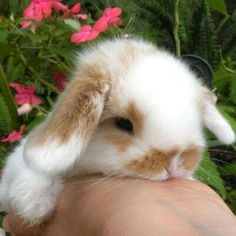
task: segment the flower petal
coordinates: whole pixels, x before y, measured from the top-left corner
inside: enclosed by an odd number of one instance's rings
[[[104,16],[115,17],[120,16],[122,12],[122,9],[118,7],[113,7],[115,8],[108,7],[110,8],[106,8],[103,13]]]
[[[71,37],[71,42],[74,43],[78,44],[78,43],[87,41],[88,38],[91,30],[93,28],[89,25],[86,25],[82,26],[78,32],[74,33]]]
[[[15,89],[18,93],[21,93],[25,91],[25,87],[21,84],[13,82],[9,84],[10,87]]]
[[[97,36],[101,33],[97,31],[92,29],[90,33],[87,38],[87,42],[88,41],[95,39],[97,37],[99,37]]]
[[[20,129],[18,130],[20,131],[14,130],[11,132],[9,134],[6,138],[2,139],[1,142],[8,142],[10,143],[15,142],[19,140],[23,137],[23,133],[25,126],[26,125],[21,125]]]
[[[37,97],[39,96],[33,95],[31,97],[31,103],[32,105],[36,105],[36,106],[41,104],[42,102],[41,98]]]
[[[25,9],[23,13],[23,15],[25,19],[33,19],[34,15],[33,4],[32,3],[26,8]]]
[[[52,76],[52,78],[54,82],[55,87],[60,91],[64,90],[64,88],[68,82],[68,80],[65,75],[64,73],[60,72],[55,72]]]
[[[20,94],[16,94],[15,96],[15,100],[18,105],[22,105],[26,103],[27,103],[31,104],[31,100],[29,95],[26,93],[22,93]]]
[[[41,9],[42,12],[44,17],[46,17],[50,16],[52,12],[51,7],[51,5],[47,4],[45,4]]]
[[[21,21],[20,24],[22,28],[29,28],[27,27],[31,26],[32,22],[28,20],[28,22],[26,19],[25,21]]]
[[[76,17],[77,19],[86,20],[88,17],[88,15],[86,14],[77,14]]]
[[[93,29],[99,32],[103,32],[107,30],[108,28],[108,19],[105,17],[100,17],[95,23],[93,27]]]
[[[53,8],[58,11],[63,11],[64,12],[68,11],[68,7],[65,5],[59,2],[55,1],[53,1],[52,5],[52,9]]]
[[[81,4],[79,3],[78,3],[74,5],[70,10],[71,13],[75,14],[79,13],[81,8]]]

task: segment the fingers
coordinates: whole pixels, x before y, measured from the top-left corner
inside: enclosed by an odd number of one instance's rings
[[[39,231],[40,231],[39,227],[30,227],[27,225],[23,223],[23,221],[12,212],[11,212],[4,218],[3,223],[3,227],[6,232],[12,233],[16,236],[34,236],[39,235]]]

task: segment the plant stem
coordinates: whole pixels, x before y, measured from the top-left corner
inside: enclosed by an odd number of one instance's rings
[[[236,71],[233,70],[227,67],[225,63],[223,58],[222,51],[221,47],[219,47],[220,61],[222,66],[224,70],[230,73],[235,74],[236,74]]]
[[[19,117],[17,113],[17,107],[11,92],[7,82],[7,79],[5,73],[4,73],[2,65],[0,63],[0,87],[4,100],[5,101],[8,108],[8,110],[12,119],[12,129],[16,129],[18,128],[20,123],[19,121]]]
[[[226,15],[221,21],[219,25],[216,30],[216,34],[218,34],[222,27],[223,27],[230,17],[230,15]]]
[[[55,51],[50,48],[52,47],[49,47],[47,48],[49,52],[52,56],[53,57],[54,57],[56,61],[66,73],[70,73],[71,71],[69,67],[63,62],[62,61],[56,53],[53,52]]]
[[[47,87],[52,91],[58,94],[59,94],[59,92],[53,85],[46,81],[38,75],[38,73],[34,68],[29,65],[26,59],[20,50],[20,49],[16,43],[16,48],[20,58],[22,62],[29,71],[31,71],[31,72],[35,77],[38,81]]]
[[[181,55],[181,51],[180,42],[178,31],[179,33],[179,27],[180,23],[179,18],[179,8],[180,0],[176,0],[175,2],[175,6],[174,10],[175,14],[175,18],[174,33],[173,31],[174,35],[176,50],[176,55],[179,56]]]

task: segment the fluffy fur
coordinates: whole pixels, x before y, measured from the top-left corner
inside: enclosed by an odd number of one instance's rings
[[[63,179],[70,176],[100,173],[107,175],[117,175],[137,177],[161,181],[173,177],[190,178],[201,159],[205,141],[203,133],[203,126],[209,128],[222,143],[229,144],[235,141],[234,132],[215,106],[213,96],[209,90],[205,88],[185,64],[165,51],[160,50],[151,44],[137,39],[117,39],[103,42],[87,50],[78,57],[76,68],[73,79],[59,98],[57,104],[44,123],[31,132],[19,145],[9,157],[2,178],[0,188],[0,200],[2,210],[8,211],[12,206],[23,219],[32,223],[38,223],[53,210],[57,197],[63,187]],[[133,123],[133,132],[128,132],[117,127],[116,120],[120,117],[128,119]]]

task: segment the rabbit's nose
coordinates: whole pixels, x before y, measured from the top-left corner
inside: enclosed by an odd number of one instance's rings
[[[129,167],[134,170],[140,172],[144,173],[145,172],[151,172],[156,173],[165,171],[171,164],[173,157],[177,155],[178,152],[179,151],[174,149],[169,151],[164,151],[156,149],[153,149],[141,157],[131,163],[130,163]]]

